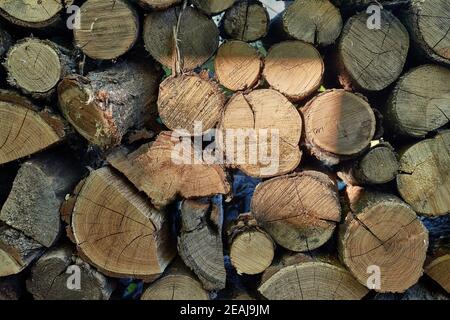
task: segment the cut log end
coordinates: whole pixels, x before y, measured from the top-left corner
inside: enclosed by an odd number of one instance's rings
[[[301,252],[316,249],[329,240],[337,224],[340,220],[341,209],[336,190],[331,179],[323,173],[312,171],[304,171],[304,172],[276,178],[261,183],[255,191],[251,204],[252,212],[258,222],[272,237],[278,244],[292,251]]]
[[[375,134],[376,128],[376,121],[375,114],[366,100],[361,96],[342,90],[330,90],[319,95],[306,104],[303,110],[305,121],[306,140],[307,146],[314,155],[319,159],[331,164],[337,164],[342,158],[342,160],[357,156],[368,148]]]
[[[219,49],[215,61],[215,72],[220,83],[227,88],[233,91],[243,91],[254,87],[258,82],[261,76],[262,66],[262,60],[255,48],[244,42],[240,41],[231,41],[224,43]]]
[[[139,22],[137,13],[133,7],[124,0],[89,0],[82,5],[80,11],[80,27],[74,29],[74,34],[76,45],[88,56],[94,59],[107,60],[117,58],[127,52],[135,43],[137,39],[139,31]]]
[[[192,0],[191,2],[200,10],[208,15],[215,15],[220,13],[224,11],[233,5],[236,1],[237,0]]]
[[[137,0],[138,3],[144,8],[148,8],[156,10],[168,9],[167,8],[180,3],[183,1],[181,0]]]
[[[438,255],[432,258],[430,262],[426,265],[425,269],[425,273],[435,281],[450,294],[450,272],[449,274],[450,266],[450,254],[446,253],[447,254]]]
[[[265,65],[263,74],[270,86],[284,94],[290,99],[296,101],[304,99],[316,91],[322,83],[324,71],[324,63],[320,54],[313,46],[299,41],[285,41],[271,47],[265,60]]]

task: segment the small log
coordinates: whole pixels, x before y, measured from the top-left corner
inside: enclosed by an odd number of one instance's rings
[[[147,199],[141,195],[124,179],[107,166],[92,172],[76,189],[72,199],[68,198],[69,205],[64,207],[65,211],[72,206],[72,213],[69,230],[69,236],[76,243],[80,257],[108,276],[121,278],[132,277],[146,281],[153,281],[162,274],[167,266],[175,255],[175,250],[168,221],[164,213],[157,210],[147,203]]]
[[[249,213],[245,214],[241,214],[232,224],[228,229],[229,254],[231,262],[239,275],[243,274],[254,275],[264,272],[271,264],[274,257],[275,245],[270,235],[263,230],[258,224],[255,218]]]
[[[230,166],[239,168],[249,175],[255,177],[272,177],[292,172],[299,165],[302,155],[299,144],[302,133],[303,122],[298,111],[292,103],[277,91],[268,89],[254,90],[249,93],[239,93],[232,97],[226,107],[220,125],[218,141],[219,149],[223,150],[226,155],[226,161]]]
[[[363,96],[342,90],[329,90],[320,94],[308,102],[302,110],[305,119],[306,145],[310,152],[320,160],[330,165],[338,164],[341,160],[345,160],[353,158],[359,155],[368,149],[376,131],[376,117],[371,107],[367,101]]]
[[[178,251],[185,264],[198,276],[203,285],[206,290],[220,290],[225,288],[226,276],[224,261],[222,237],[223,209],[220,202],[213,199],[204,198],[199,200],[184,200],[181,205],[181,230],[178,239]]]
[[[401,18],[410,33],[416,53],[434,62],[450,66],[450,26],[448,22],[450,18],[450,4],[445,0],[411,0],[409,5],[401,13]]]
[[[257,85],[261,77],[263,62],[261,57],[255,48],[244,42],[235,40],[236,41],[228,41],[221,45],[215,59],[215,73],[220,84],[232,91],[244,91]]]
[[[225,102],[225,97],[219,86],[207,76],[192,74],[183,74],[183,75],[167,78],[160,84],[160,88],[158,100],[158,106],[159,114],[163,123],[171,130],[179,130],[194,135],[201,135],[216,125],[219,120],[223,110]],[[197,124],[200,124],[199,131],[195,129]]]
[[[270,41],[279,42],[279,39],[294,39],[303,41],[318,46],[325,46],[334,44],[341,32],[343,25],[342,17],[338,9],[328,0],[318,0],[314,1],[306,0],[297,0],[291,5],[273,19],[270,25],[269,33]]]
[[[226,10],[234,4],[237,0],[191,0],[192,4],[207,15],[216,15]]]
[[[270,48],[267,55],[263,72],[265,78],[271,87],[279,91],[288,97],[291,101],[299,101],[307,97],[318,90],[322,82],[325,68],[323,60],[320,54],[312,45],[299,41],[286,41],[275,45]]]
[[[2,28],[0,28],[0,57],[4,58],[3,57],[3,55],[8,51],[12,44],[12,39],[9,33]]]
[[[379,292],[403,292],[416,283],[422,275],[428,244],[428,232],[413,210],[405,203],[393,195],[369,192],[357,187],[349,187],[347,191],[351,210],[340,228],[338,248],[341,260],[358,280],[362,284]],[[379,284],[371,281],[372,272],[367,271],[373,266],[379,268],[380,275]]]
[[[44,248],[41,244],[26,236],[21,232],[0,223],[0,277],[18,274],[43,253]]]
[[[418,213],[433,216],[446,215],[450,210],[450,197],[448,196],[450,191],[450,177],[449,173],[450,163],[450,129],[442,132],[432,139],[423,140],[411,146],[400,153],[400,163],[399,174],[397,177],[397,188],[403,199]]]
[[[219,43],[219,31],[216,25],[211,18],[206,16],[194,8],[188,6],[184,10],[179,7],[173,7],[161,12],[151,12],[145,18],[143,34],[146,49],[160,63],[169,68],[173,68],[176,61],[180,63],[181,69],[185,71],[192,70],[206,62],[217,50]],[[174,31],[177,35],[177,40],[175,45]]]
[[[128,60],[114,65],[104,70],[93,71],[85,76],[77,75],[71,75],[63,79],[58,86],[58,98],[59,106],[64,116],[84,138],[103,149],[107,149],[119,144],[128,130],[142,127],[150,117],[152,112],[155,108],[159,81],[161,76],[160,70],[150,62]]]
[[[436,282],[450,294],[450,272],[449,274],[450,266],[450,250],[444,248],[436,253],[431,257],[429,257],[425,267],[425,273]]]
[[[403,70],[406,60],[409,48],[409,36],[407,30],[402,24],[393,14],[386,10],[381,10],[380,24],[380,28],[369,29],[367,25],[371,16],[365,12],[360,13],[350,18],[345,25],[338,46],[338,58],[337,65],[340,73],[339,80],[342,86],[346,89],[358,89],[370,91],[378,91],[384,89],[397,80]]]
[[[71,73],[74,73],[75,63],[63,48],[52,42],[47,40],[41,40],[34,38],[25,38],[16,43],[8,52],[4,65],[8,73],[8,83],[12,86],[16,87],[26,94],[32,95],[33,98],[48,98],[54,91],[59,81],[65,76]]]
[[[338,175],[347,185],[374,185],[387,183],[395,179],[399,169],[399,163],[394,149],[388,142],[381,142],[373,146],[361,157],[359,159],[345,163],[341,167]]]
[[[326,174],[315,171],[304,171],[297,173],[272,179],[257,185],[251,204],[251,211],[258,222],[272,237],[279,245],[292,251],[300,252],[313,250],[321,246],[330,239],[337,224],[341,218],[341,210],[336,185]]]
[[[161,10],[166,9],[174,5],[179,4],[183,1],[181,0],[133,0],[136,2],[142,7],[146,9]]]
[[[22,288],[21,282],[19,276],[15,276],[4,277],[0,278],[0,301],[7,301],[18,300],[20,299],[22,295],[24,290]]]
[[[79,180],[82,173],[82,169],[74,159],[63,151],[41,154],[36,156],[22,164],[15,179],[10,193],[0,212],[0,220],[9,226],[23,233],[37,242],[46,247],[52,246],[59,237],[61,229],[59,209],[64,200],[66,194],[71,192],[76,184]]]
[[[131,49],[137,40],[139,33],[139,19],[136,10],[126,0],[88,0],[80,7],[80,28],[74,28],[75,45],[83,51],[83,53],[93,59],[106,60],[115,59],[124,54]]]
[[[177,300],[181,301],[194,300],[209,300],[209,293],[203,288],[201,283],[193,273],[178,259],[171,264],[162,277],[148,286],[145,290],[140,300]]]
[[[31,275],[27,282],[27,289],[33,296],[35,300],[108,300],[114,288],[114,283],[75,256],[71,248],[66,245],[61,247],[52,249],[38,259],[32,269]],[[79,284],[77,279],[73,280],[71,278],[79,277]]]
[[[361,300],[369,291],[357,281],[336,259],[326,256],[313,257],[301,254],[292,256],[282,257],[282,260],[269,268],[264,274],[258,290],[263,296],[270,300]]]
[[[450,118],[450,89],[448,85],[450,82],[450,70],[446,68],[436,65],[424,65],[408,71],[397,83],[390,97],[384,113],[386,120],[386,124],[393,133],[404,136],[410,136],[418,138],[423,138],[430,132],[435,130],[447,124]]]
[[[266,9],[259,1],[249,0],[237,1],[231,8],[226,11],[220,23],[223,37],[227,39],[234,39],[249,42],[253,42],[263,37],[267,34],[270,20],[269,15]]]
[[[7,163],[30,155],[43,150],[60,142],[67,136],[68,129],[64,120],[47,109],[40,110],[27,99],[11,91],[0,90],[0,164]]]
[[[153,144],[142,145],[138,150],[131,152],[121,148],[110,154],[107,159],[110,164],[122,173],[140,190],[149,196],[154,206],[158,208],[164,207],[173,201],[179,196],[183,198],[193,198],[213,196],[217,194],[228,194],[230,190],[225,171],[218,165],[208,165],[201,162],[194,163],[193,155],[194,151],[190,139],[188,144],[174,138],[170,132],[162,132]]]
[[[31,28],[38,28],[51,27],[59,24],[62,20],[65,9],[73,3],[73,0],[41,0],[39,1],[0,1],[0,15],[9,21],[19,26]]]

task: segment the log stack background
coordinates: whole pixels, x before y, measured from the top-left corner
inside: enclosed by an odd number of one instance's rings
[[[382,1],[380,29],[368,29],[366,8],[372,1],[302,0],[291,1],[223,0],[88,0],[84,1],[26,0],[0,0],[0,53],[3,65],[0,81],[0,299],[295,299],[449,299],[450,283],[450,2],[446,0]],[[214,127],[221,133],[228,129],[279,129],[279,164],[274,172],[261,159],[251,163],[208,164],[205,160],[186,164],[197,154],[193,142]],[[246,140],[239,147],[271,150],[274,141]],[[66,9],[73,4],[81,8],[79,26],[72,30],[65,23],[74,19]],[[79,271],[81,287],[74,289],[68,286],[74,269]],[[192,136],[192,144],[171,136],[176,129]],[[369,281],[375,266],[380,272],[380,285],[373,287]],[[232,156],[237,152],[218,142],[219,151]],[[203,126],[198,133],[195,124],[201,120]]]

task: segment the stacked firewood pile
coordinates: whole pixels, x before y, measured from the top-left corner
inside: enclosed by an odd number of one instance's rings
[[[269,12],[273,1],[239,0],[38,0],[0,0],[0,54],[2,58],[0,107],[0,299],[188,299],[332,299],[393,298],[448,298],[450,287],[450,80],[450,1],[444,0],[382,1],[342,0],[295,0],[274,18]]]

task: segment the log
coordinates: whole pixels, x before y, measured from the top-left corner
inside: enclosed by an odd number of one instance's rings
[[[338,175],[347,185],[370,185],[385,184],[395,179],[399,169],[399,163],[394,149],[388,142],[381,142],[375,145],[374,145],[362,156],[358,159],[344,163],[339,170]]]
[[[365,12],[360,13],[350,18],[347,22],[344,27],[339,41],[337,53],[337,66],[339,70],[339,80],[342,86],[346,89],[353,89],[371,91],[378,91],[384,89],[398,79],[404,67],[409,49],[409,36],[407,30],[403,25],[393,14],[386,10],[380,10],[381,20],[380,28],[369,29],[367,25],[370,15]]]
[[[273,238],[281,246],[292,251],[301,252],[313,250],[321,246],[330,239],[337,224],[340,220],[341,210],[336,187],[333,182],[326,174],[315,171],[304,171],[297,173],[272,179],[261,183],[256,188],[251,205],[251,211],[258,222]]]
[[[229,194],[230,186],[227,180],[226,174],[220,165],[208,165],[202,162],[193,163],[193,148],[189,139],[188,146],[179,139],[175,139],[171,132],[162,132],[153,143],[144,145],[132,153],[123,148],[119,148],[110,154],[107,159],[110,164],[126,176],[138,189],[149,196],[154,206],[158,208],[165,207],[178,197],[189,198],[209,197],[218,194]]]
[[[167,78],[160,84],[160,88],[158,100],[158,110],[162,121],[169,129],[181,131],[193,135],[201,135],[216,125],[219,120],[225,104],[225,97],[219,86],[213,81],[211,81],[206,73],[202,75],[192,74],[185,74]],[[198,131],[195,127],[199,124]]]
[[[423,138],[430,132],[436,130],[449,122],[450,116],[450,89],[448,85],[450,82],[450,70],[446,68],[436,65],[423,65],[411,70],[401,77],[390,96],[389,101],[384,111],[384,115],[386,119],[386,124],[394,134],[419,138]]]
[[[450,66],[450,27],[448,21],[450,18],[450,4],[444,0],[424,0],[426,1],[411,0],[409,5],[402,11],[401,18],[410,33],[413,45],[416,53],[434,62],[445,65]]]
[[[320,94],[308,102],[301,110],[304,116],[305,122],[305,142],[308,149],[315,157],[329,165],[334,165],[343,160],[347,160],[358,156],[368,149],[376,131],[376,117],[371,107],[365,98],[359,94],[355,94],[342,90],[329,90]]]
[[[245,214],[242,214],[232,223],[227,232],[228,236],[230,261],[239,275],[243,274],[254,275],[264,272],[272,263],[275,252],[275,245],[270,235],[263,230],[258,224],[256,220],[250,212]]]
[[[0,278],[0,301],[7,301],[18,300],[22,297],[23,291],[20,279],[18,276],[10,276],[8,277],[4,277]]]
[[[75,256],[73,250],[67,246],[62,246],[51,249],[38,259],[32,269],[30,278],[27,281],[27,289],[33,296],[34,300],[108,300],[114,288],[114,283]],[[79,283],[70,278],[79,276]]]
[[[46,40],[41,40],[34,38],[25,38],[16,43],[8,52],[4,65],[8,73],[8,82],[11,86],[15,87],[37,99],[42,98],[49,98],[55,91],[56,86],[63,77],[75,71],[75,64],[71,57],[64,50],[64,49],[53,42]]]
[[[303,41],[318,46],[327,46],[335,43],[341,32],[343,25],[341,14],[335,6],[327,0],[312,1],[306,0],[297,0],[271,21],[269,32],[269,36],[271,41],[279,42],[280,39],[294,39]]]
[[[222,237],[223,211],[221,201],[221,197],[218,199],[211,199],[205,198],[198,200],[184,200],[181,204],[181,230],[178,239],[178,251],[185,264],[197,275],[206,290],[220,290],[225,288],[226,276],[224,261]]]
[[[145,290],[140,300],[176,300],[180,301],[195,300],[193,301],[202,300],[209,300],[209,294],[202,286],[201,282],[196,277],[178,258],[170,266],[162,277],[148,286]]]
[[[142,7],[146,9],[161,10],[166,9],[171,6],[182,3],[182,0],[133,0],[136,2]]]
[[[79,180],[82,174],[81,166],[70,156],[64,150],[51,152],[38,155],[23,163],[20,168],[15,179],[10,193],[0,212],[0,221],[31,238],[45,247],[51,247],[59,237],[61,228],[59,209],[64,200],[66,194],[71,192]]]
[[[216,15],[226,10],[232,6],[236,1],[237,0],[191,0],[192,4],[207,15]]]
[[[226,107],[220,125],[219,136],[217,140],[219,148],[226,156],[226,163],[243,171],[248,175],[255,177],[272,177],[292,172],[299,165],[302,155],[299,145],[303,127],[303,122],[299,113],[293,104],[278,91],[267,89],[253,91],[249,93],[238,93],[230,99]]]
[[[76,189],[72,199],[68,198],[68,204],[63,211],[67,212],[72,205],[70,226],[68,230],[69,236],[76,243],[80,257],[95,267],[105,275],[119,278],[132,277],[146,281],[153,281],[162,274],[167,266],[175,255],[175,250],[168,220],[164,213],[153,208],[144,197],[123,178],[107,166],[92,172]]]
[[[232,91],[244,91],[252,88],[257,85],[261,77],[263,62],[261,57],[256,49],[243,41],[233,40],[235,41],[228,41],[221,45],[217,53],[215,60],[215,71],[217,78],[221,85]]]
[[[357,187],[349,187],[347,191],[351,209],[339,231],[338,249],[341,260],[358,280],[362,284],[378,292],[403,292],[416,283],[422,275],[428,244],[428,232],[413,210],[405,203],[393,195],[367,191]],[[372,283],[370,278],[373,273],[368,271],[373,266],[380,269],[380,283]]]
[[[0,15],[7,20],[19,26],[31,28],[38,28],[51,27],[59,24],[62,20],[65,9],[73,3],[73,0],[43,0],[39,1],[29,0],[25,0],[21,1],[0,1]]]
[[[336,259],[326,256],[322,256],[314,257],[301,254],[284,257],[280,261],[269,268],[264,274],[258,290],[263,296],[270,300],[361,300],[369,291],[357,281]]]
[[[68,130],[67,126],[62,118],[54,114],[47,108],[41,110],[34,105],[27,99],[12,91],[0,90],[0,164],[7,163],[30,155],[48,148],[61,142],[67,136]]]
[[[275,45],[270,48],[267,55],[263,72],[265,78],[271,87],[281,92],[294,102],[299,101],[309,96],[318,90],[322,82],[325,68],[323,60],[320,54],[312,45],[299,41],[286,41]]]
[[[440,250],[428,259],[425,268],[425,273],[436,282],[444,289],[450,294],[450,275],[448,271],[450,270],[450,250],[446,248]]]
[[[75,45],[85,54],[93,59],[106,60],[116,59],[131,49],[137,40],[139,33],[139,19],[136,10],[126,0],[87,0],[80,8],[80,27],[73,30],[75,41]]]
[[[270,20],[269,15],[266,9],[259,1],[247,0],[237,2],[230,8],[226,11],[220,23],[220,27],[222,31],[222,36],[227,39],[234,39],[249,42],[254,42],[264,37],[267,33]]]
[[[124,136],[130,129],[143,127],[145,123],[149,120],[157,99],[158,85],[161,75],[160,70],[150,62],[129,60],[114,65],[109,68],[93,71],[84,76],[74,74],[64,78],[58,86],[58,101],[60,109],[64,116],[84,138],[103,149],[107,149],[119,144]]]
[[[397,187],[400,194],[405,201],[418,213],[433,216],[446,215],[450,210],[450,198],[448,197],[450,190],[450,176],[448,172],[450,165],[450,130],[445,130],[438,134],[435,138],[423,140],[407,148],[400,153],[400,163],[399,174],[397,177]]]
[[[4,58],[3,57],[3,55],[8,51],[12,44],[12,39],[9,33],[2,28],[0,28],[0,57]]]
[[[41,255],[42,255],[44,247],[40,244],[32,239],[26,236],[21,232],[7,226],[0,222],[0,277],[8,276],[20,273],[24,269],[31,263]]]
[[[181,69],[185,71],[192,70],[206,62],[217,50],[219,43],[219,31],[216,25],[211,18],[204,15],[194,8],[190,7],[183,9],[179,7],[173,7],[161,12],[153,12],[148,14],[145,19],[143,31],[143,37],[147,51],[160,63],[169,68],[173,68],[175,60],[180,59]],[[177,35],[176,46],[174,39],[174,30]]]

